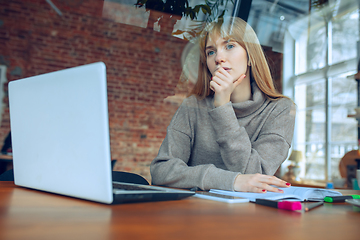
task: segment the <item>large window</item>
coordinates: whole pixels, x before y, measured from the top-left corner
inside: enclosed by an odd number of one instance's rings
[[[353,76],[357,71],[357,45],[359,41],[359,10],[358,1],[335,1],[331,4],[325,6],[312,6],[311,14],[307,17],[300,20],[289,27],[290,38],[293,43],[294,54],[293,69],[294,76],[289,80],[293,88],[294,98],[297,108],[296,126],[293,149],[303,151],[305,158],[302,164],[301,177],[306,179],[327,180],[340,177],[338,164],[341,158],[350,150],[358,149],[357,132],[357,120],[347,116],[353,113],[357,105],[357,84]]]

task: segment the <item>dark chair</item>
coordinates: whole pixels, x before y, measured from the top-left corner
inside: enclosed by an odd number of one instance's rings
[[[111,160],[111,169],[113,170],[117,160]]]
[[[112,172],[112,180],[116,182],[122,182],[140,184],[145,185],[149,185],[148,181],[146,179],[139,175],[132,173],[119,171],[115,171],[113,170]],[[112,169],[113,169],[115,165],[117,160],[115,159],[111,161]]]
[[[112,180],[116,182],[122,182],[140,184],[145,185],[149,185],[148,181],[146,179],[139,175],[133,173],[117,171],[112,171]]]
[[[3,147],[1,149],[1,154],[7,154],[8,150],[11,150],[12,146],[11,134],[11,130],[6,137],[4,141]]]
[[[0,181],[14,181],[14,176],[13,169],[11,169],[6,171],[0,175]]]
[[[12,148],[11,136],[11,132],[9,132],[4,141],[3,145],[1,149],[1,153],[0,168],[0,175],[4,173],[9,169],[9,165],[12,164],[12,158],[9,154],[8,156],[8,152],[11,152]]]

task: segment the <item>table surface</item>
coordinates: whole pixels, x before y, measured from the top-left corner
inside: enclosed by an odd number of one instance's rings
[[[277,209],[250,203],[225,203],[191,197],[181,200],[173,201],[138,203],[113,205],[106,205],[15,186],[13,182],[0,182],[0,239],[103,239],[235,239],[327,239],[360,239],[360,209],[346,203],[331,204],[327,203],[308,212],[295,212]],[[340,190],[344,194],[360,194],[360,191],[348,190]]]

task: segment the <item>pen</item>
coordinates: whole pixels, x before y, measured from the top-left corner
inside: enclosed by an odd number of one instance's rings
[[[319,202],[310,203],[306,203],[304,209],[306,212],[310,210],[319,206],[323,205],[324,203],[323,201],[319,201]]]
[[[345,199],[360,199],[360,195],[345,195],[347,196],[342,196],[326,197],[325,196],[324,201],[330,203],[345,202]]]
[[[275,208],[287,210],[294,211],[303,209],[302,208],[302,206],[300,202],[298,201],[279,201],[281,202],[269,200],[263,199],[257,199],[256,198],[255,203],[258,204]]]

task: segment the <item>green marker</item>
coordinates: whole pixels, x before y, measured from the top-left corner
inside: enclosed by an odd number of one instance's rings
[[[345,199],[360,199],[360,195],[345,195],[347,196],[342,196],[326,197],[325,196],[324,201],[330,203],[345,202]]]

